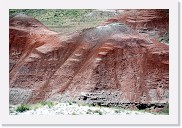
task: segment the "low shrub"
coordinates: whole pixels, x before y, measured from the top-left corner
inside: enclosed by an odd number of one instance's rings
[[[47,102],[43,101],[39,103],[43,106],[48,105],[49,108],[55,105],[54,104],[53,102]]]
[[[88,109],[86,113],[87,114],[92,114],[94,112],[90,109]]]
[[[74,111],[72,114],[73,115],[77,115]]]
[[[121,111],[117,109],[116,111],[115,109],[115,113],[120,113]]]
[[[69,103],[67,104],[72,105],[72,102],[70,101],[67,102]]]
[[[16,112],[23,112],[29,110],[30,110],[30,106],[23,104],[22,104],[16,108]]]
[[[45,106],[47,103],[48,102],[42,101],[39,103],[43,106]]]
[[[103,115],[103,113],[99,110],[95,110],[94,113],[98,113],[99,115]]]

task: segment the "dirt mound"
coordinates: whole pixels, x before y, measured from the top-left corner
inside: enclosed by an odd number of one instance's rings
[[[136,30],[143,35],[151,37],[156,39],[164,34],[169,28],[168,29],[169,23],[169,16],[168,11],[170,10],[151,9],[147,9],[149,10],[126,10],[121,14],[120,15],[113,18],[109,19],[102,23],[102,25],[110,24],[111,23],[115,22],[119,23],[123,23],[129,26],[135,30]]]
[[[116,34],[128,34],[135,33],[132,29],[123,24],[119,23],[113,23],[103,26],[99,26],[95,28],[85,29],[81,32],[82,37],[83,41],[92,43],[96,43],[101,42],[108,38],[108,37],[112,36]]]
[[[27,27],[23,25],[20,27],[13,28],[10,22],[10,104],[25,103],[33,103],[48,100],[70,100],[83,101],[89,103],[96,103],[104,104],[117,103],[121,104],[126,103],[164,103],[168,102],[169,74],[169,47],[166,45],[142,36],[129,27],[123,24],[113,23],[103,26],[88,29],[68,35],[62,36],[50,31],[43,27],[40,27],[40,34],[38,30],[39,26],[34,32],[33,30],[26,31]]]
[[[15,26],[16,27],[23,27],[21,28],[26,27],[33,27],[34,28],[39,27],[39,30],[42,26],[42,28],[46,28],[41,22],[31,17],[24,14],[17,14],[19,15],[12,16],[10,19],[10,23],[9,23],[11,27]]]

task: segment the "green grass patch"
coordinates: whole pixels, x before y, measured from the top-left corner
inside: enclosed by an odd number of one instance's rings
[[[46,105],[50,108],[56,104],[52,102],[46,102],[44,101],[40,103],[42,104],[40,105],[45,106]]]
[[[30,110],[30,106],[28,105],[22,104],[16,108],[16,112],[23,112],[29,110]]]
[[[81,30],[85,28],[95,27],[97,26],[103,21],[111,17],[112,16],[99,16],[101,15],[88,16],[90,13],[94,11],[94,9],[10,9],[9,12],[9,16],[13,16],[17,14],[25,14],[34,18],[38,20],[46,26],[50,28],[52,30],[58,32],[62,34],[65,33],[69,33]]]
[[[46,105],[50,108],[58,103],[48,102],[43,101],[35,104],[22,104],[18,106],[15,110],[17,112],[23,112],[29,110],[35,110]],[[11,114],[13,111],[14,110],[11,110]]]
[[[93,10],[89,9],[10,9],[9,11],[9,15],[12,16],[21,13],[21,14],[25,14],[32,17],[37,19],[43,23],[44,24],[49,26],[50,25],[56,25],[56,26],[60,25],[67,24],[67,22],[81,22],[82,20],[89,20],[85,18],[83,19],[83,16],[87,13],[91,12]]]

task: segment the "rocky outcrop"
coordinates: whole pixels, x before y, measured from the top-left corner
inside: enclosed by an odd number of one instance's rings
[[[29,17],[20,15],[11,18],[10,21],[10,104],[25,103],[33,103],[48,100],[54,101],[63,100],[70,100],[83,101],[89,103],[93,103],[98,102],[103,104],[112,103],[140,103],[144,104],[151,103],[164,103],[168,102],[169,78],[169,46],[141,35],[136,31],[122,23],[112,23],[94,28],[87,29],[68,35],[60,35],[49,30],[38,21]]]
[[[162,9],[136,9],[138,10],[132,9],[134,10],[124,10],[124,13],[120,14],[120,15],[113,18],[111,18],[103,22],[102,25],[104,25],[109,24],[114,22],[119,23],[123,23],[127,25],[137,31],[143,36],[146,36],[150,38],[157,39],[166,33],[169,29],[169,10],[165,9],[161,10]]]
[[[23,15],[19,15],[10,19],[10,86],[13,90],[10,89],[10,102],[17,103],[30,102],[31,99],[39,94],[43,87],[47,85],[48,81],[54,73],[60,66],[72,53],[76,47],[77,39],[74,39],[74,33],[71,38],[69,36],[65,37],[61,37],[56,33],[49,30],[43,25],[38,21],[30,17]],[[22,98],[22,93],[28,88],[29,92]],[[42,91],[45,95],[47,94],[46,89]],[[16,98],[17,99],[22,99],[21,102],[17,102]],[[44,95],[41,99],[42,100],[44,99]],[[27,100],[27,97],[31,97],[29,98]]]
[[[43,45],[45,42],[39,40],[42,39],[47,40],[45,34],[51,35],[49,37],[49,38],[53,38],[51,36],[55,35],[56,33],[53,32],[48,30],[44,25],[37,20],[22,14],[20,14],[11,18],[10,17],[9,30],[10,30],[9,35],[10,40],[9,45],[10,66],[9,70],[11,71],[16,64],[19,59],[23,56],[24,56],[24,58],[36,47]]]

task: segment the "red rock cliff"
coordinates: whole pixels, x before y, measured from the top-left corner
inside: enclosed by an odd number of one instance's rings
[[[112,23],[94,28],[87,29],[68,35],[61,35],[51,31],[35,19],[23,15],[19,15],[10,19],[10,103],[14,104],[21,103],[33,103],[45,100],[83,100],[86,102],[92,102],[96,100],[100,100],[103,102],[117,102],[126,103],[130,102],[151,103],[168,102],[169,78],[169,46],[159,42],[145,37],[141,35],[136,31],[122,23]],[[87,98],[81,99],[82,96],[86,96]]]
[[[146,36],[150,38],[154,38],[156,39],[162,36],[165,32],[169,30],[169,10],[153,9],[136,9],[138,10],[132,9],[134,10],[124,10],[124,13],[120,14],[120,15],[113,18],[111,18],[103,22],[101,25],[104,25],[115,22],[118,23],[123,23],[129,26],[135,30],[137,31],[144,36]]]

